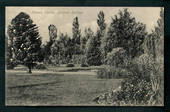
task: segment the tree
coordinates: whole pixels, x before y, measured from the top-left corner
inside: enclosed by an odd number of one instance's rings
[[[79,24],[78,17],[75,17],[73,21],[73,26],[72,31],[73,37],[72,35],[72,40],[73,54],[75,55],[76,54],[80,54],[80,44],[81,30],[79,28]]]
[[[100,46],[101,42],[102,38],[103,39],[105,32],[106,26],[104,12],[102,11],[100,11],[98,15],[97,22],[99,28],[98,28],[96,36],[98,37],[98,46]]]
[[[102,64],[101,61],[101,52],[99,47],[95,47],[97,46],[97,38],[94,36],[90,38],[87,43],[87,49],[86,54],[87,62],[90,66],[91,65],[97,66]]]
[[[71,61],[72,53],[72,49],[70,49],[71,43],[71,38],[66,34],[61,33],[59,36],[59,39],[55,41],[55,42],[51,47],[51,55],[53,63],[53,64],[57,65],[55,64],[68,63],[69,63],[70,59]]]
[[[98,27],[99,27],[97,31],[96,36],[98,38],[97,45],[96,47],[100,47],[101,52],[99,52],[103,54],[101,54],[102,58],[101,57],[102,60],[100,61],[104,62],[105,56],[104,55],[104,51],[102,47],[104,47],[100,44],[104,43],[101,41],[103,41],[106,29],[105,16],[103,11],[100,11],[98,15],[97,21]]]
[[[100,11],[98,15],[97,22],[98,25],[101,32],[105,30],[106,29],[105,16],[103,11]]]
[[[49,32],[49,36],[50,38],[48,42],[46,44],[43,49],[44,59],[45,62],[49,64],[51,60],[50,61],[49,57],[51,54],[51,47],[55,42],[57,38],[57,28],[54,26],[56,25],[50,24],[48,28]]]
[[[21,63],[27,66],[29,70],[29,73],[31,73],[31,69],[33,65],[36,61],[39,61],[41,45],[42,41],[41,42],[41,37],[39,36],[38,27],[34,24],[29,15],[23,12],[21,12],[11,21],[11,25],[9,25],[8,30],[9,33],[8,34],[11,39],[12,37],[12,50],[14,51],[15,57]]]
[[[16,65],[15,61],[13,57],[13,53],[11,41],[8,37],[9,36],[5,36],[5,40],[6,38],[5,42],[6,54],[6,61],[7,69],[13,69]]]
[[[104,12],[102,11],[100,11],[98,15],[97,22],[99,28],[98,28],[96,36],[98,38],[98,42],[96,43],[98,43],[98,47],[100,47],[102,38],[104,37],[106,26]]]
[[[82,36],[81,41],[81,46],[82,54],[85,54],[86,50],[86,46],[88,39],[90,39],[93,35],[94,37],[94,32],[90,29],[92,28],[86,28],[85,30],[85,34],[86,35]]]
[[[90,39],[88,44],[87,53],[86,52],[87,56],[87,63],[90,65],[101,65],[102,63],[102,54],[100,46],[101,45],[101,41],[104,36],[105,31],[106,27],[105,19],[104,16],[104,12],[102,11],[100,11],[98,15],[97,21],[98,27],[98,29],[95,36],[94,36]]]
[[[131,13],[127,10],[129,9],[124,9],[123,11],[119,11],[118,15],[114,15],[116,16],[113,18],[112,17],[112,21],[108,30],[107,35],[104,39],[103,42],[103,46],[102,46],[105,52],[105,55],[107,55],[107,53],[112,51],[112,49],[117,47],[121,47],[127,51],[128,56],[133,57],[131,58],[138,56],[144,52],[143,48],[142,46],[145,38],[147,34],[146,30],[146,26],[142,23],[140,22],[136,22],[135,18],[131,16]]]
[[[165,9],[161,8],[160,15],[160,17],[157,21],[157,25],[147,37],[145,40],[145,44],[147,48],[145,50],[148,54],[152,55],[154,60],[156,60],[159,56],[159,58],[163,57],[164,51],[163,47],[164,49],[164,10]]]

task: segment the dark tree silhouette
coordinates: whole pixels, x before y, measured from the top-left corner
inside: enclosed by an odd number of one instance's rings
[[[31,68],[32,68],[34,63],[41,60],[40,59],[39,57],[41,57],[40,55],[41,47],[40,47],[42,42],[41,39],[40,35],[39,37],[38,27],[34,24],[29,15],[23,12],[21,12],[11,21],[11,25],[9,25],[8,30],[9,38],[12,38],[12,49],[14,53],[15,56],[14,57],[23,64],[27,66],[29,70],[29,73],[31,73]]]
[[[79,28],[79,24],[78,17],[75,17],[73,21],[72,35],[72,42],[73,54],[75,55],[76,54],[80,54],[81,50],[80,52],[80,44],[81,30]]]

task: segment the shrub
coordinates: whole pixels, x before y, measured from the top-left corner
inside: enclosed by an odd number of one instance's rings
[[[124,80],[121,84],[121,91],[119,91],[118,98],[120,101],[124,101],[126,103],[138,104],[143,105],[149,105],[162,104],[163,98],[162,92],[163,90],[161,89],[163,85],[160,79],[159,80],[160,76],[157,76],[164,72],[160,70],[162,69],[157,69],[159,65],[159,64],[154,62],[152,56],[146,55],[148,54],[143,54],[138,58],[132,61],[132,62],[131,66],[128,67],[128,71],[132,73],[132,75],[131,77]],[[156,80],[152,80],[156,78],[153,78],[151,77],[157,77]]]
[[[67,67],[74,67],[74,64],[70,63],[65,66]]]
[[[154,104],[159,105],[163,105],[164,103],[164,95],[163,90],[164,92],[164,86],[163,77],[161,76],[151,76],[151,80],[152,90],[152,94],[148,102],[150,105],[156,105]]]
[[[7,61],[7,69],[15,69],[13,68],[17,66],[17,62],[15,60],[11,59],[12,60]]]
[[[34,67],[37,69],[47,69],[45,65],[43,64],[38,64]]]
[[[103,68],[102,68],[97,71],[97,76],[100,78],[108,78],[106,79],[115,78],[124,78],[130,76],[130,72],[129,72],[125,69],[113,67],[108,66]]]
[[[82,64],[79,66],[84,67],[90,67],[86,64]]]
[[[111,94],[111,98],[109,94],[108,98],[109,97],[110,98],[109,103],[105,97],[104,98],[104,103],[109,104],[116,106],[120,106],[121,105],[126,106],[124,105],[131,106],[135,105],[150,106],[162,106],[164,102],[164,95],[163,91],[164,91],[163,71],[163,63],[159,63],[154,61],[151,55],[144,54],[139,57],[131,61],[131,64],[126,68],[129,77],[124,79],[121,83],[121,87],[115,94],[115,90],[113,90],[114,92],[114,94],[111,92],[108,93]],[[101,72],[101,69],[98,74],[100,77],[104,77],[109,76],[110,72],[107,72],[110,70],[106,70],[109,68],[103,68]],[[117,69],[119,71],[124,69]]]
[[[154,62],[152,58],[146,54],[144,54],[139,57],[132,60],[131,60],[130,64],[126,67],[129,72],[130,72],[132,76],[130,77],[137,77],[142,79],[145,78],[147,80],[151,79],[150,78],[151,73],[153,73],[153,67],[155,63]]]
[[[121,83],[121,90],[118,95],[118,100],[122,101],[126,101],[124,102],[126,103],[130,101],[132,103],[136,102],[139,103],[144,103],[148,101],[151,95],[150,92],[151,94],[151,87],[152,87],[150,82],[149,82],[144,79],[140,79],[136,77],[132,77],[134,78],[130,78],[125,80]]]
[[[126,60],[127,57],[126,52],[123,48],[119,47],[121,48],[114,48],[111,52],[107,54],[107,56],[105,60],[106,64],[111,65],[109,66],[121,67],[125,66],[128,60]]]

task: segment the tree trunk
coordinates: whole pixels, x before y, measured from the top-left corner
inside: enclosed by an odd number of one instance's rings
[[[32,74],[30,73],[32,73],[31,68],[32,67],[28,66],[28,73]]]

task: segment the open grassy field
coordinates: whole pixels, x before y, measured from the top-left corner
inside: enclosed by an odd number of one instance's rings
[[[118,87],[121,81],[120,79],[98,79],[95,72],[90,70],[90,71],[65,72],[61,72],[39,71],[34,71],[31,75],[22,70],[10,70],[6,71],[6,105],[28,105],[32,106],[37,105],[55,105],[53,106],[62,105],[64,106],[69,105],[97,105],[92,101],[94,97],[109,90],[113,89]]]

